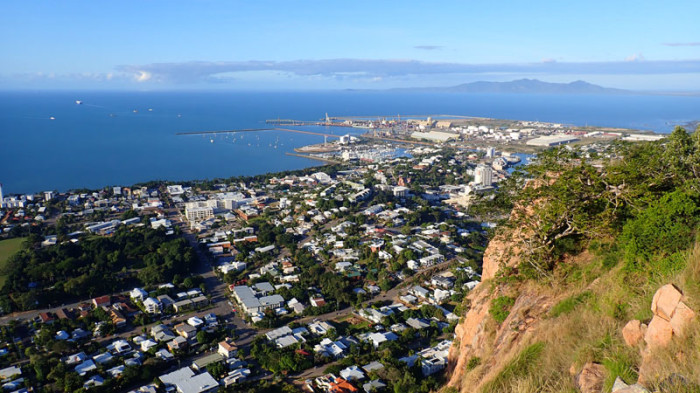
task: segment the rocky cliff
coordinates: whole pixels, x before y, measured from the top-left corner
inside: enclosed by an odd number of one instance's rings
[[[530,281],[512,281],[494,278],[502,266],[516,266],[518,262],[517,254],[506,250],[517,249],[517,238],[500,234],[489,244],[484,257],[484,280],[467,297],[468,310],[456,328],[454,344],[450,351],[447,386],[462,392],[541,391],[526,378],[516,379],[507,390],[502,390],[503,376],[537,342],[545,348],[544,356],[553,359],[532,362],[552,368],[547,370],[532,369],[528,371],[530,379],[550,379],[544,384],[550,384],[548,391],[578,391],[586,393],[646,391],[673,375],[673,370],[685,370],[684,381],[700,378],[683,363],[700,356],[697,350],[689,357],[686,349],[680,349],[688,339],[687,330],[698,332],[693,304],[675,285],[665,285],[656,291],[652,299],[645,298],[641,302],[642,310],[651,311],[651,319],[626,321],[595,308],[604,307],[605,302],[614,301],[615,292],[611,283],[619,279],[619,274],[614,271],[585,283],[585,287],[549,286]],[[574,299],[590,298],[602,300],[593,304],[592,309],[553,318],[553,308]],[[507,296],[513,299],[508,315],[500,324],[489,311],[496,299]],[[595,256],[585,251],[575,257],[569,257],[562,263],[586,268],[595,265]],[[605,364],[608,350],[628,363],[628,370],[616,371],[620,365],[613,362]],[[606,345],[610,347],[603,350],[588,347],[594,345]],[[700,258],[690,259],[697,271]],[[677,391],[656,389],[656,391]]]

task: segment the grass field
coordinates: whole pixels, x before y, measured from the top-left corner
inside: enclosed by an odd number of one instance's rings
[[[10,256],[18,251],[21,247],[21,245],[25,238],[14,238],[12,239],[4,240],[0,241],[0,271],[2,271],[6,263]],[[3,286],[6,278],[4,275],[0,274],[0,287]]]

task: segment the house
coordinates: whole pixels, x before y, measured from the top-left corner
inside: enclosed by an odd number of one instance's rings
[[[94,361],[92,360],[87,360],[75,367],[75,372],[79,374],[80,376],[84,376],[88,373],[97,369],[97,367]]]
[[[384,369],[384,365],[383,365],[377,361],[374,361],[362,367],[363,370],[368,373],[375,371],[378,371]]]
[[[44,312],[41,312],[38,317],[41,323],[53,323],[55,319],[48,313]]]
[[[217,381],[207,372],[196,375],[189,367],[185,367],[159,377],[160,381],[166,386],[166,391],[168,386],[175,387],[178,393],[206,393],[218,391],[219,385]]]
[[[2,369],[0,369],[0,381],[10,380],[14,378],[14,377],[21,376],[22,372],[20,368],[16,366],[13,366]]]
[[[107,370],[106,372],[113,378],[115,378],[121,375],[123,372],[125,368],[125,366],[124,365],[120,365]]]
[[[302,314],[305,308],[305,306],[295,298],[293,298],[287,302],[287,306],[292,309],[292,310],[298,314]]]
[[[197,329],[189,324],[181,323],[174,327],[175,332],[180,336],[186,339],[190,339],[195,337],[197,333]]]
[[[162,348],[155,353],[155,357],[167,362],[175,359],[174,355],[166,349]]]
[[[250,376],[251,370],[247,368],[240,368],[230,372],[223,380],[224,387],[228,387],[230,386],[244,381]]]
[[[234,286],[232,290],[234,297],[245,313],[251,315],[271,308],[273,309],[281,307],[284,303],[284,298],[281,296],[276,294],[274,295],[258,297],[255,291],[251,287],[240,285],[242,286]],[[264,291],[267,287],[261,287]]]
[[[314,307],[321,307],[326,305],[326,302],[322,295],[314,295],[309,298],[310,304]]]
[[[421,318],[409,318],[406,320],[406,324],[411,327],[417,330],[420,330],[425,328],[430,327],[430,323],[427,321]]]
[[[161,305],[159,301],[153,298],[149,297],[144,300],[143,301],[143,305],[146,312],[152,314],[160,313],[161,309]]]
[[[363,389],[366,393],[368,393],[377,392],[383,390],[388,386],[380,380],[373,380],[369,382],[362,385]]]
[[[104,384],[104,378],[99,375],[94,375],[84,382],[83,387],[86,389],[97,386],[100,386]]]
[[[217,353],[210,354],[195,360],[192,364],[192,368],[196,370],[202,370],[206,369],[208,365],[221,362],[225,360],[221,354]]]
[[[366,333],[359,336],[363,341],[368,341],[372,343],[375,348],[377,348],[383,343],[389,341],[394,341],[398,339],[398,336],[392,332],[378,333]]]
[[[132,349],[128,342],[125,340],[121,339],[113,342],[107,346],[107,350],[114,354],[119,355],[130,352]]]
[[[237,354],[237,347],[232,340],[228,340],[219,342],[218,349],[218,353],[226,359],[234,358]]]
[[[171,340],[176,337],[168,327],[162,324],[153,326],[150,330],[150,334],[154,337],[153,338],[159,342],[166,342]]]
[[[409,291],[409,292],[417,297],[425,299],[429,299],[430,291],[420,286],[413,286]]]
[[[105,352],[99,354],[95,356],[93,356],[93,359],[96,363],[101,364],[105,364],[111,362],[114,358],[109,352]]]
[[[56,315],[58,319],[73,319],[73,317],[72,313],[64,308],[61,308],[56,311]]]
[[[147,339],[147,340],[142,341],[140,345],[140,348],[142,352],[146,352],[155,347],[158,345],[157,342],[151,339]]]
[[[139,301],[143,301],[144,299],[148,297],[148,293],[142,289],[137,287],[130,292],[130,298]]]
[[[341,377],[348,381],[359,381],[365,379],[365,374],[358,366],[354,365],[346,368],[340,371],[339,373]]]
[[[111,305],[111,297],[108,295],[104,295],[106,296],[102,296],[92,299],[92,302],[95,307],[107,307]]]
[[[195,316],[194,316],[187,319],[187,324],[197,329],[204,325],[204,321],[201,319]]]
[[[335,378],[330,384],[329,393],[352,393],[359,392],[357,388],[349,382],[341,378]]]
[[[81,363],[86,360],[87,360],[87,355],[83,352],[81,352],[76,354],[70,355],[64,361],[66,365],[72,365]],[[2,378],[1,371],[0,369],[0,378]]]
[[[188,345],[187,339],[185,337],[179,336],[174,339],[168,342],[167,345],[169,351],[173,352],[177,350],[180,350],[184,348]]]
[[[334,329],[334,327],[329,323],[325,321],[317,321],[308,325],[308,330],[313,334],[317,336],[322,336],[326,334],[332,329]]]
[[[191,299],[187,299],[174,303],[173,306],[176,312],[180,312],[191,309],[195,309],[206,305],[210,302],[205,296],[201,295]]]
[[[119,328],[125,326],[127,322],[127,320],[122,314],[122,313],[114,309],[110,309],[109,312],[110,317],[112,322],[115,327]]]

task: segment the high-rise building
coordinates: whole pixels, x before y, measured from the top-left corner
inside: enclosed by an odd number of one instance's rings
[[[495,148],[493,147],[488,147],[486,150],[486,157],[489,158],[493,158],[495,155]]]
[[[493,172],[491,168],[487,166],[483,165],[479,165],[475,170],[474,175],[475,173],[475,178],[474,182],[479,185],[486,186],[491,186],[493,181]]]

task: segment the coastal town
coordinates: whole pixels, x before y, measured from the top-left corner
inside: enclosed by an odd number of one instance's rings
[[[524,164],[529,157],[506,148],[524,135],[545,145],[575,142],[570,138],[628,138],[632,136],[598,134],[581,136],[558,131],[559,125],[527,124],[540,132],[447,124],[429,119],[410,133],[413,143],[402,141],[403,135],[380,124],[366,137],[342,137],[321,153],[334,162],[323,167],[249,177],[175,183],[157,182],[92,190],[1,196],[3,242],[13,242],[17,252],[2,263],[3,285],[0,295],[0,381],[5,391],[106,391],[199,393],[218,391],[263,391],[267,388],[321,392],[400,391],[402,386],[420,386],[426,393],[440,386],[459,317],[464,311],[463,297],[480,282],[480,257],[497,217],[477,217],[469,211],[473,202],[487,200],[514,166]],[[463,149],[457,144],[478,141],[498,145]],[[606,144],[591,143],[586,154],[604,153]]]

